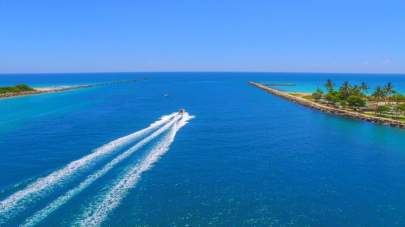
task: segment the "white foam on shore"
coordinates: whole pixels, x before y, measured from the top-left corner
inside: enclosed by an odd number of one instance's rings
[[[44,208],[36,213],[32,216],[26,220],[22,226],[33,226],[37,224],[45,218],[54,211],[67,202],[76,195],[85,189],[94,182],[98,179],[104,175],[115,166],[130,156],[135,152],[141,148],[146,144],[170,128],[181,116],[177,116],[153,133],[136,144],[115,158],[104,166],[104,167],[88,177],[76,187],[70,190],[62,196],[59,197]]]
[[[75,225],[84,226],[99,226],[106,219],[110,212],[116,208],[127,194],[131,188],[135,186],[143,173],[151,168],[159,159],[163,155],[168,151],[170,146],[174,140],[176,133],[193,117],[185,113],[182,118],[172,127],[170,131],[160,142],[156,144],[140,163],[127,171],[100,200],[96,200],[84,213]]]
[[[44,195],[57,185],[79,170],[83,169],[91,163],[108,154],[142,137],[166,123],[179,113],[172,113],[172,114],[163,116],[157,121],[151,124],[149,127],[112,141],[96,149],[90,154],[70,163],[64,167],[51,173],[47,176],[38,179],[23,189],[16,192],[0,202],[0,224],[5,222],[19,212],[24,209],[27,204],[36,200]]]

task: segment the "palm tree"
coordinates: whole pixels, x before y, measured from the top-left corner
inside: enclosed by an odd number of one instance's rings
[[[363,93],[364,91],[366,93],[369,88],[369,86],[364,82],[362,82],[360,86],[360,87]]]
[[[325,84],[325,86],[330,94],[331,91],[332,93],[334,89],[334,84],[333,83],[329,78]]]
[[[379,86],[377,86],[373,94],[371,95],[378,101],[385,97],[385,93],[384,89]]]
[[[362,95],[362,88],[360,86],[356,85],[352,86],[354,87],[351,87],[350,95]]]
[[[345,81],[340,88],[340,91],[345,99],[346,98],[349,96],[350,96],[351,92],[351,86],[349,82],[347,81]]]
[[[386,94],[384,90],[384,89],[379,86],[377,86],[373,94],[371,95],[375,98],[376,102],[376,111],[375,111],[376,113],[379,105],[379,101],[384,98],[385,98]]]
[[[386,83],[388,84],[383,88],[385,94],[388,98],[389,99],[390,95],[391,97],[394,92],[394,88],[391,82]]]

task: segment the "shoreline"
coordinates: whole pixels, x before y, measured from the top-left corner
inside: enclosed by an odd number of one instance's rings
[[[65,86],[49,87],[42,87],[34,88],[34,91],[26,91],[22,92],[6,93],[0,94],[0,99],[10,98],[24,96],[36,95],[50,93],[55,93],[73,90],[85,88],[89,88],[94,87],[111,85],[115,84],[130,83],[142,80],[146,80],[148,78],[141,78],[143,79],[139,79],[120,81],[115,81],[98,83],[94,84],[80,85]]]
[[[379,117],[371,116],[361,113],[338,108],[332,107],[312,101],[306,99],[301,97],[292,95],[286,92],[281,91],[264,85],[259,83],[253,82],[248,83],[253,86],[261,89],[269,93],[274,95],[302,105],[310,108],[319,110],[323,112],[335,115],[347,117],[360,120],[366,121],[372,123],[384,125],[399,128],[405,128],[405,123],[398,120],[391,119]]]

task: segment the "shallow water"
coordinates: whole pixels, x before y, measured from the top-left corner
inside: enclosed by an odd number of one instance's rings
[[[340,83],[345,80],[358,83],[364,81],[373,86],[391,81],[399,91],[405,91],[405,76],[397,75],[223,73],[132,73],[107,74],[0,75],[0,84],[27,83],[34,86],[50,86],[95,83],[107,81],[148,77],[146,81],[32,96],[0,100],[0,200],[4,199],[36,180],[88,154],[94,149],[115,139],[144,128],[162,116],[183,108],[196,117],[179,130],[169,150],[148,170],[144,172],[138,182],[103,221],[103,225],[198,226],[239,226],[244,225],[307,226],[405,226],[405,199],[402,195],[405,188],[405,131],[355,120],[329,115],[291,103],[248,85],[249,80],[273,83],[293,83],[297,85],[285,89],[297,91],[309,91],[321,86],[328,77]],[[80,220],[85,212],[92,211],[94,202],[102,199],[115,181],[140,161],[163,139],[164,135],[154,140],[47,216],[38,224],[68,226]],[[21,223],[68,190],[75,187],[91,173],[110,161],[112,156],[93,165],[61,186],[48,191],[41,200],[29,199],[22,211],[9,218],[2,225],[14,225]],[[116,151],[118,156],[126,147]]]

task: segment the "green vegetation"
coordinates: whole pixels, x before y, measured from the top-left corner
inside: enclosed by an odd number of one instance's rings
[[[312,94],[312,98],[318,101],[323,97],[323,91],[321,89],[317,89],[316,92],[315,92]]]
[[[352,95],[351,95],[347,98],[347,102],[349,106],[354,108],[359,107],[365,107],[366,103],[366,101],[362,98],[360,96]]]
[[[18,93],[25,92],[34,91],[36,90],[27,85],[23,84],[18,84],[20,85],[12,86],[0,87],[0,94],[13,93]]]
[[[340,87],[336,87],[332,80],[327,80],[325,84],[325,93],[322,89],[318,89],[311,95],[311,99],[317,102],[338,108],[347,109],[368,114],[369,115],[402,120],[405,119],[405,96],[395,91],[393,84],[389,82],[384,86],[377,86],[373,92],[367,93],[369,86],[364,82],[359,85],[353,85],[346,81],[342,83]]]
[[[381,105],[383,106],[378,106],[376,111],[378,115],[382,116],[383,115],[389,112],[390,111],[390,107],[386,105]]]

